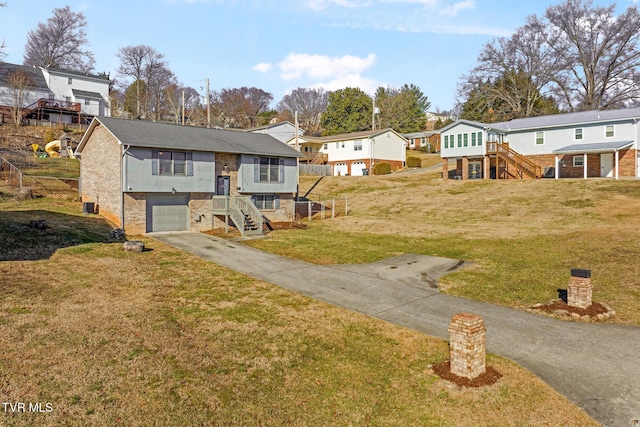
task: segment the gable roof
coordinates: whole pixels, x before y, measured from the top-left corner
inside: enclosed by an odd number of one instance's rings
[[[309,141],[330,142],[341,141],[345,141],[365,138],[370,137],[375,137],[386,133],[391,132],[403,139],[407,139],[405,137],[399,134],[391,128],[387,128],[383,129],[377,130],[372,130],[350,133],[321,137],[309,138]]]
[[[99,117],[94,118],[81,140],[77,150],[80,154],[88,141],[95,128],[101,125],[105,127],[121,144],[139,147],[186,150],[225,153],[261,155],[284,157],[297,157],[302,156],[299,152],[267,134],[253,133],[170,124],[145,121]]]
[[[446,126],[439,130],[439,133],[443,133],[452,128],[460,124],[464,124],[482,129],[486,129],[489,127],[496,125],[497,124],[485,124],[480,122],[472,121],[464,119],[460,119]]]
[[[596,110],[557,114],[516,119],[504,122],[491,123],[487,124],[483,123],[465,120],[459,120],[441,129],[441,133],[457,125],[463,123],[478,127],[487,130],[496,130],[505,132],[531,130],[536,129],[574,125],[581,125],[638,119],[640,119],[640,108],[627,108],[629,109],[607,110]]]
[[[40,69],[28,66],[25,66],[0,62],[0,86],[9,87],[9,77],[11,73],[18,71],[24,72],[31,77],[31,90],[43,90],[48,91],[48,85]]]
[[[515,119],[507,122],[495,123],[488,125],[492,128],[511,130],[523,130],[536,128],[595,123],[625,120],[640,118],[640,108],[628,108],[630,109],[606,110],[596,110],[540,116],[519,119]]]
[[[107,83],[110,81],[108,76],[86,73],[78,71],[66,70],[53,68],[39,67],[44,71],[52,74],[66,76],[87,78],[90,79],[99,80]]]

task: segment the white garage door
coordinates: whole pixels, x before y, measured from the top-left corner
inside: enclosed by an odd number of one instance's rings
[[[354,176],[362,176],[363,174],[363,169],[365,169],[367,165],[363,162],[353,162],[351,166],[351,175]]]
[[[187,197],[158,197],[156,198],[151,198],[147,200],[147,217],[146,226],[147,232],[168,231],[181,231],[189,229],[189,210]]]
[[[334,167],[334,175],[337,176],[346,176],[348,173],[348,165],[345,163],[336,163]]]

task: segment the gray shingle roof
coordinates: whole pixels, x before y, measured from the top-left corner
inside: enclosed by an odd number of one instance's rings
[[[555,154],[570,154],[612,152],[630,147],[634,141],[620,141],[616,142],[611,142],[575,144],[552,151]]]
[[[31,90],[43,90],[47,91],[49,90],[45,79],[40,69],[28,66],[25,66],[0,62],[0,86],[9,86],[8,80],[9,76],[12,72],[21,71],[27,74],[31,77]]]
[[[106,127],[122,144],[142,147],[226,153],[261,155],[285,157],[297,157],[302,156],[299,152],[267,134],[250,133],[239,131],[215,129],[133,120],[100,117],[94,119],[89,129],[83,137],[78,149],[80,153],[93,127],[100,123]]]
[[[607,110],[597,110],[569,113],[558,114],[517,119],[506,122],[494,123],[486,125],[494,129],[513,130],[521,130],[568,125],[572,125],[622,120],[629,119],[640,118],[640,108],[629,108],[631,109]]]

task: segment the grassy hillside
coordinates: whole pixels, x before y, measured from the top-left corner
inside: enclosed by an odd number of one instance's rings
[[[448,359],[448,343],[307,298],[212,264],[144,237],[148,250],[142,253],[124,253],[120,243],[113,243],[106,237],[111,225],[100,218],[81,214],[79,203],[44,198],[21,202],[5,196],[0,199],[0,254],[0,334],[2,338],[0,394],[4,402],[38,404],[43,412],[0,412],[1,426],[203,425],[317,425],[452,426],[537,425],[596,426],[594,421],[528,372],[503,359],[489,356],[488,362],[503,375],[498,383],[481,389],[460,389],[436,377],[429,366]],[[318,240],[323,229],[337,235],[346,232],[362,244],[372,234],[359,232],[357,223],[376,219],[363,209],[365,198],[356,200],[353,216],[312,227],[300,245]],[[353,183],[352,195],[378,192],[372,181]],[[372,240],[361,259],[381,257],[384,251]],[[27,224],[34,219],[46,219],[49,229],[31,230]],[[285,232],[271,241],[289,241],[293,236]],[[339,191],[348,192],[343,181],[331,183]],[[398,238],[409,242],[411,229]],[[408,221],[414,231],[425,225]],[[392,189],[399,177],[390,177],[388,183]],[[394,235],[391,228],[381,236]]]
[[[303,260],[321,263],[365,263],[404,253],[416,253],[448,257],[470,261],[474,265],[442,278],[441,283],[443,292],[514,307],[525,307],[557,298],[557,289],[566,289],[572,268],[592,269],[593,300],[611,306],[618,314],[610,321],[640,326],[640,224],[640,180],[599,180],[443,181],[435,178],[437,174],[413,173],[376,177],[326,177],[319,182],[313,192],[348,196],[350,214],[331,221],[314,222],[308,230],[280,230],[271,234],[271,239],[253,242],[254,246]],[[304,178],[301,183],[301,192],[315,184],[318,179]]]

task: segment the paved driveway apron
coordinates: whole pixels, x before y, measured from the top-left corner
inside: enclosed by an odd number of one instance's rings
[[[604,426],[634,426],[634,419],[640,419],[640,328],[561,321],[520,311],[438,293],[436,287],[438,278],[463,264],[455,260],[409,254],[366,265],[342,265],[320,266],[271,254],[234,242],[194,232],[174,232],[170,233],[153,233],[149,236],[223,266],[310,297],[448,340],[448,327],[453,315],[462,311],[482,315],[487,329],[487,350],[515,361],[534,373],[584,410]]]

